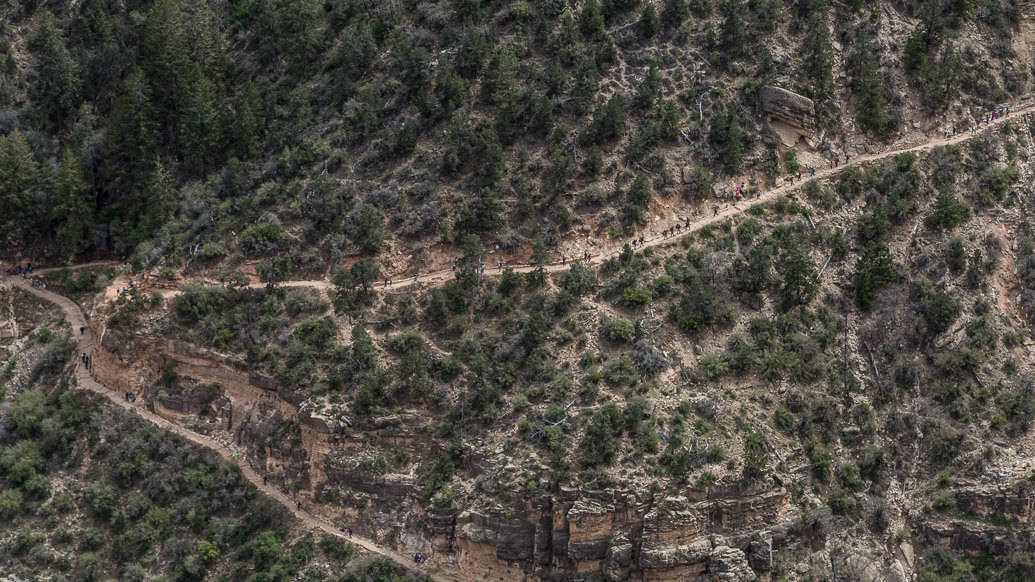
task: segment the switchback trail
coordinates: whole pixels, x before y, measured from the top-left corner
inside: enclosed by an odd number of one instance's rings
[[[349,541],[367,550],[389,558],[411,572],[428,576],[437,581],[454,581],[459,579],[428,564],[417,568],[411,558],[380,546],[369,540],[355,535],[348,537],[327,520],[313,515],[298,506],[292,499],[275,487],[263,483],[262,477],[246,462],[242,462],[228,446],[213,439],[180,426],[150,411],[143,402],[127,402],[118,392],[96,381],[88,370],[79,361],[74,369],[78,386],[104,396],[114,404],[128,411],[134,412],[147,421],[166,429],[196,444],[213,450],[228,461],[237,465],[246,479],[266,495],[283,505],[308,528],[314,528]],[[84,314],[77,304],[67,297],[32,286],[28,280],[15,276],[7,276],[7,281],[11,285],[57,305],[61,309],[72,328],[72,333],[77,336],[77,356],[82,353],[91,354],[95,339]],[[85,330],[83,334],[78,333],[81,327]]]
[[[645,236],[643,245],[637,245],[637,250],[667,243],[725,220],[754,206],[800,189],[810,181],[832,177],[850,167],[856,167],[904,153],[928,151],[936,147],[965,142],[1015,118],[1021,118],[1035,110],[1035,105],[1029,102],[1007,116],[984,124],[975,130],[952,138],[934,138],[922,144],[855,157],[851,162],[832,168],[817,169],[815,176],[807,176],[793,184],[787,184],[765,192],[760,198],[744,200],[738,204],[729,205],[718,214],[694,221],[675,235],[665,236],[659,235]],[[308,527],[317,529],[339,537],[345,537],[334,525],[301,509],[286,495],[274,487],[264,485],[261,477],[246,463],[238,463],[230,447],[180,426],[148,410],[145,406],[120,399],[118,393],[97,382],[82,365],[76,365],[76,376],[79,386],[104,396],[118,406],[135,412],[145,419],[202,446],[212,449],[229,461],[237,464],[246,478],[260,490],[283,505]],[[74,334],[81,326],[88,331],[78,337],[78,351],[90,354],[95,341],[82,311],[76,303],[66,297],[34,287],[25,279],[11,275],[8,280],[11,284],[59,306],[71,324]],[[417,569],[410,558],[355,535],[349,540],[368,550],[392,559],[409,571],[430,576],[434,580],[460,580],[456,575],[427,565]],[[375,285],[380,290],[389,292],[395,289],[411,287],[417,284],[428,287],[440,285],[454,278],[452,270],[442,270],[421,275],[415,282],[412,275],[397,280],[398,275],[386,278],[392,281],[391,286]],[[335,287],[327,279],[286,281],[277,284],[286,287],[309,287],[328,293]],[[33,274],[85,267],[118,264],[108,260],[79,265],[37,270]],[[621,254],[623,245],[619,244],[590,258],[604,260]],[[549,273],[563,271],[570,267],[566,262],[556,261],[543,265],[543,270]],[[523,273],[535,270],[535,265],[507,265],[516,272]],[[161,289],[162,295],[174,295],[179,291],[172,289]],[[490,273],[499,274],[496,265],[489,265]],[[248,287],[263,288],[265,283],[251,283]]]

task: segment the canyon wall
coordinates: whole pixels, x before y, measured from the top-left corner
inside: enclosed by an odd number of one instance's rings
[[[786,529],[789,495],[783,488],[760,484],[754,487],[714,486],[677,495],[648,491],[624,491],[619,487],[600,489],[573,489],[542,481],[532,491],[508,491],[505,502],[493,507],[459,507],[456,502],[430,503],[419,476],[361,470],[354,462],[368,446],[393,447],[414,455],[431,455],[428,420],[417,412],[354,420],[347,430],[329,428],[335,424],[306,412],[300,395],[229,357],[174,340],[135,341],[130,347],[106,337],[93,353],[94,376],[105,385],[143,397],[155,411],[196,431],[230,440],[245,450],[248,461],[311,511],[353,528],[359,534],[404,552],[420,551],[459,570],[463,579],[487,581],[544,580],[666,581],[703,579],[744,580],[767,579],[772,563],[773,527]]]

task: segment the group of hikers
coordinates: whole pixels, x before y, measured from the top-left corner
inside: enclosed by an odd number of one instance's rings
[[[978,116],[976,122],[970,126],[971,133],[977,131],[983,122],[986,126],[1001,118],[1009,115],[1011,111],[1010,107],[1006,105],[1001,105],[989,111]],[[950,139],[957,136],[958,130],[957,126],[954,125],[940,129],[945,139]]]
[[[90,369],[90,364],[91,358],[86,352],[82,352],[81,355],[81,362],[86,369]]]
[[[117,289],[117,296],[121,296],[124,292],[125,293],[129,292],[130,288],[136,288],[135,281],[131,279],[129,282],[129,287],[121,287]]]
[[[423,553],[414,553],[412,557],[413,557],[414,562],[420,564],[424,564],[426,560],[426,558]]]
[[[28,279],[30,282],[31,286],[36,288],[47,289],[47,283],[45,279],[37,277],[29,277]],[[26,278],[26,276],[23,272],[23,278]]]
[[[32,263],[27,263],[24,267],[20,264],[16,265],[12,267],[7,270],[8,275],[22,275],[24,279],[29,273],[30,275],[33,271]]]
[[[130,402],[135,402],[136,398],[136,395],[131,392],[127,391],[125,392],[124,393],[124,397],[125,401]]]

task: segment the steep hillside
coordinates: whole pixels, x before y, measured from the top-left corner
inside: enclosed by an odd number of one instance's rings
[[[477,234],[501,259],[526,252],[534,239],[552,247],[632,232],[656,215],[652,198],[665,195],[693,204],[709,196],[713,183],[765,185],[796,165],[818,166],[954,123],[964,131],[991,108],[1028,91],[1032,64],[1022,7],[1011,2],[850,2],[750,0],[527,2],[481,1],[404,2],[237,0],[226,2],[11,2],[0,15],[0,127],[5,243],[26,257],[63,259],[84,254],[132,256],[139,263],[195,266],[221,260],[264,259],[283,277],[323,272],[348,256],[373,255],[387,273],[429,268],[467,234]],[[763,100],[763,85],[781,86],[813,99],[789,118]],[[779,142],[798,147],[797,162]]]
[[[1030,98],[1032,6],[1010,2],[826,2],[822,1],[346,2],[109,3],[91,0],[4,9],[0,189],[8,257],[50,262],[126,257],[127,264],[37,275],[89,312],[91,378],[116,394],[133,393],[151,413],[244,452],[241,460],[304,509],[397,552],[427,554],[436,575],[463,580],[1031,580],[1035,391],[1029,321],[1035,306],[1035,237],[1031,225],[1035,117]]]
[[[151,580],[163,577],[181,580],[224,579],[286,580],[302,572],[308,580],[402,580],[405,572],[390,561],[370,557],[351,544],[331,535],[316,536],[297,526],[284,508],[258,492],[242,478],[240,468],[211,453],[73,389],[69,381],[69,361],[75,358],[72,331],[51,306],[19,291],[3,287],[0,299],[11,312],[0,338],[5,364],[0,384],[0,520],[4,525],[0,543],[5,558],[0,568],[4,580]]]

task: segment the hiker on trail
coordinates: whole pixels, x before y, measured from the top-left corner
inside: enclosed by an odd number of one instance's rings
[[[78,329],[80,329],[80,334],[83,335],[84,333],[84,329],[86,329],[82,326]]]
[[[689,226],[690,218],[688,217],[685,218],[684,227],[689,228]]]
[[[566,263],[566,256],[564,255],[562,255],[562,265],[565,265]]]
[[[385,279],[384,282],[384,288],[387,288],[388,286],[388,279]]]
[[[486,263],[482,262],[480,264],[480,271],[483,275],[484,274],[485,268],[485,264]]]
[[[831,160],[828,161],[829,167],[829,168],[833,168],[834,166],[833,161]]]
[[[715,205],[714,207],[713,205],[713,216],[718,216],[719,210],[719,206]]]
[[[957,134],[957,126],[953,125],[952,128],[952,135],[954,138]]]
[[[814,167],[810,167],[810,171],[812,176],[816,175],[815,174],[815,169]]]
[[[834,161],[835,161],[835,167],[839,166],[840,158],[841,157],[837,156]]]
[[[418,274],[416,271],[413,276],[414,283],[418,281]]]
[[[760,189],[756,189],[756,199],[760,199],[761,195],[761,193]]]
[[[265,475],[263,477],[263,484],[264,486],[268,484],[268,477],[269,476]]]
[[[584,260],[588,260],[588,255],[589,257],[588,251],[584,251]]]
[[[846,165],[849,161],[849,155],[846,151],[845,153],[845,159]]]
[[[502,272],[502,262],[498,262],[498,271],[501,272]]]

